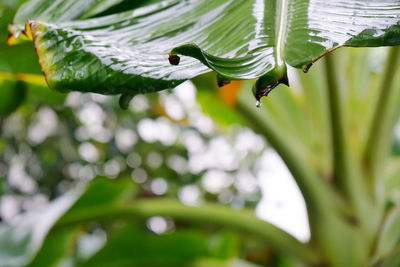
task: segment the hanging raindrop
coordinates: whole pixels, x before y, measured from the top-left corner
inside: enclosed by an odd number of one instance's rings
[[[255,105],[256,105],[257,108],[260,108],[261,106],[261,101],[259,100],[257,100]]]

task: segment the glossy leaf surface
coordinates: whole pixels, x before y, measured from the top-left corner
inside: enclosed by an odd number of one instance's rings
[[[217,0],[183,1],[175,0],[145,1],[135,6],[125,1],[85,1],[73,0],[63,1],[33,0],[22,6],[14,19],[16,26],[10,28],[15,37],[33,39],[42,68],[50,87],[62,91],[73,90],[88,91],[106,94],[136,94],[156,91],[175,86],[184,80],[192,78],[211,69],[218,73],[221,80],[259,78],[252,90],[258,99],[267,94],[279,83],[287,83],[286,63],[297,68],[308,68],[313,62],[326,53],[341,46],[371,46],[396,45],[400,43],[400,0],[373,1],[343,0],[326,1],[318,0],[303,1],[299,0]],[[116,7],[117,12],[125,7],[134,9],[110,15],[101,16]],[[21,25],[29,19],[26,30],[21,33]],[[179,66],[170,65],[167,59],[170,52],[172,63]],[[174,54],[186,55],[180,61]]]

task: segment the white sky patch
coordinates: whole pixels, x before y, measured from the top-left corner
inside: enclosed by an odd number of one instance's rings
[[[291,174],[282,160],[274,150],[268,148],[259,160],[257,170],[258,177],[263,196],[256,208],[256,215],[260,218],[269,222],[277,226],[291,234],[299,240],[303,242],[309,241],[310,233],[306,209],[304,200]]]

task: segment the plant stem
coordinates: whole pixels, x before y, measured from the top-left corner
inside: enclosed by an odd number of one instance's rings
[[[396,91],[393,85],[392,86],[395,75],[397,63],[399,56],[399,47],[391,47],[388,54],[385,67],[383,72],[381,84],[379,88],[379,97],[370,129],[364,154],[364,158],[365,168],[367,169],[369,181],[371,187],[375,185],[379,170],[379,166],[382,162],[384,158],[388,148],[390,138],[394,125],[392,122],[392,117],[389,111],[393,110],[393,105],[399,105],[391,100],[396,96]]]
[[[340,92],[337,83],[337,76],[333,60],[330,54],[325,55],[325,66],[328,90],[328,99],[330,114],[332,146],[333,154],[333,171],[334,183],[341,191],[345,191],[347,180],[350,178],[349,171],[347,164],[348,160],[346,139],[345,138],[345,133],[341,101]]]
[[[254,125],[254,129],[265,136],[268,141],[281,157],[292,174],[301,191],[306,203],[310,223],[318,220],[320,210],[332,210],[334,212],[340,210],[339,214],[344,214],[348,215],[348,210],[341,198],[332,191],[328,185],[305,160],[303,155],[297,151],[296,146],[293,142],[292,138],[282,129],[277,126],[271,119],[265,116],[254,107],[254,103],[252,104],[247,101],[245,97],[238,97],[236,105],[238,112]]]
[[[2,136],[3,132],[3,130],[4,118],[0,116],[0,138]]]
[[[263,238],[274,248],[283,253],[289,254],[306,263],[311,264],[315,264],[318,260],[317,254],[309,248],[307,244],[303,244],[285,232],[276,227],[271,224],[256,218],[252,212],[247,210],[234,211],[230,208],[223,206],[209,203],[201,206],[186,206],[175,200],[163,199],[148,199],[117,205],[103,206],[96,208],[84,208],[66,215],[56,224],[56,228],[86,222],[122,218],[144,218],[154,216],[169,216],[175,219],[191,222],[209,223],[225,227],[230,227],[258,235]]]
[[[328,100],[330,113],[331,131],[333,158],[333,170],[334,184],[346,197],[354,209],[357,217],[368,234],[369,241],[371,240],[376,226],[379,220],[378,218],[370,218],[374,211],[373,205],[369,196],[367,186],[363,178],[359,163],[355,160],[351,154],[346,138],[346,134],[344,118],[344,110],[341,101],[340,90],[337,83],[338,76],[335,69],[334,60],[331,54],[325,55],[325,68],[327,81],[328,95]]]

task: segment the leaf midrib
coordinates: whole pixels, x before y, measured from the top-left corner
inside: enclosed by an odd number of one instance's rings
[[[288,0],[282,0],[280,1],[276,1],[278,2],[277,13],[278,14],[277,19],[277,30],[276,47],[276,55],[277,65],[281,67],[284,63],[283,53],[284,51],[285,39],[287,29],[288,7]]]

